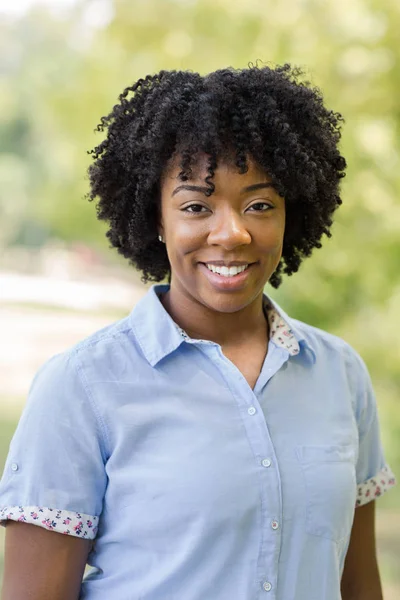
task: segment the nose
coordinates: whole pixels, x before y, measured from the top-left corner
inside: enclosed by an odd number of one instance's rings
[[[208,243],[211,245],[219,245],[229,250],[241,245],[247,245],[251,243],[252,239],[250,234],[245,225],[244,220],[234,209],[222,210],[219,214],[214,214],[210,231],[208,235]]]

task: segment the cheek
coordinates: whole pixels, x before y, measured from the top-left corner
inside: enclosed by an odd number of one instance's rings
[[[205,243],[206,237],[204,234],[203,228],[199,226],[195,227],[191,224],[183,222],[175,222],[171,230],[169,238],[170,244],[173,249],[173,253],[177,256],[182,256],[195,251]]]
[[[176,224],[169,231],[167,247],[166,248],[171,268],[176,271],[181,271],[186,269],[189,265],[194,252],[197,250],[199,245],[197,236],[195,236],[193,231],[188,230],[188,228],[180,224]]]
[[[270,252],[276,254],[281,253],[283,245],[285,226],[284,219],[278,219],[275,221],[270,223],[270,225],[266,231],[264,231],[262,247],[266,252]]]

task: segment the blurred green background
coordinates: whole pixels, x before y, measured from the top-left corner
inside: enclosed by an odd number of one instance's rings
[[[94,207],[83,198],[88,189],[86,170],[90,159],[85,152],[101,140],[93,131],[101,116],[108,113],[122,89],[143,75],[163,69],[191,69],[203,73],[225,66],[244,67],[258,59],[271,64],[290,62],[306,69],[308,79],[323,90],[326,104],[346,117],[341,148],[348,162],[348,174],[343,184],[343,205],[336,215],[332,238],[272,295],[293,316],[341,336],[358,350],[370,369],[377,395],[387,459],[400,478],[400,139],[400,3],[396,0],[150,0],[13,0],[0,0],[0,263],[2,347],[0,351],[0,436],[0,467],[3,462],[34,371],[50,355],[127,312],[144,291],[137,274],[107,247],[104,225],[96,221]],[[378,544],[386,599],[400,598],[400,486],[378,501]]]

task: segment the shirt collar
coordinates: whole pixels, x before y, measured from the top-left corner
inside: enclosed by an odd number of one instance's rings
[[[169,291],[169,284],[158,284],[152,286],[146,294],[139,301],[130,314],[130,324],[138,342],[146,358],[152,366],[156,365],[160,360],[175,350],[185,341],[199,344],[200,340],[192,340],[173,320],[163,306],[158,295]],[[264,295],[263,303],[270,327],[270,339],[279,347],[287,351],[291,357],[299,354],[304,346],[308,347],[311,351],[315,361],[315,352],[309,344],[301,331],[276,303],[271,300],[268,296]]]
[[[150,364],[154,366],[162,359],[180,346],[184,340],[179,331],[177,326],[163,306],[158,296],[160,293],[166,293],[169,289],[169,284],[153,285],[134,307],[130,315],[130,324],[144,355]]]
[[[268,317],[270,329],[270,338],[277,345],[287,350],[292,357],[298,354],[304,349],[310,350],[312,357],[312,362],[315,363],[316,357],[316,352],[305,335],[303,330],[297,325],[298,322],[287,315],[277,303],[264,294],[264,309]]]

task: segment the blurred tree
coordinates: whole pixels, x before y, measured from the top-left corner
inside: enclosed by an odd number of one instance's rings
[[[333,239],[303,265],[298,275],[286,281],[275,297],[295,316],[341,335],[360,351],[370,367],[382,405],[386,435],[396,441],[400,433],[400,410],[397,403],[400,380],[400,202],[400,105],[397,98],[400,87],[400,45],[397,38],[400,27],[400,5],[397,0],[246,0],[83,0],[63,12],[55,15],[43,8],[32,10],[20,19],[0,22],[0,243],[23,238],[28,223],[35,223],[35,230],[67,240],[84,240],[105,249],[104,226],[96,221],[94,207],[82,199],[87,189],[85,172],[90,160],[85,151],[100,141],[93,131],[101,116],[108,113],[121,90],[140,76],[163,69],[193,69],[203,73],[228,65],[242,67],[257,60],[275,63],[289,62],[306,67],[309,79],[323,90],[327,105],[346,117],[342,145],[349,167],[343,186],[344,205],[337,213]],[[400,466],[400,443],[390,444],[390,458]]]

